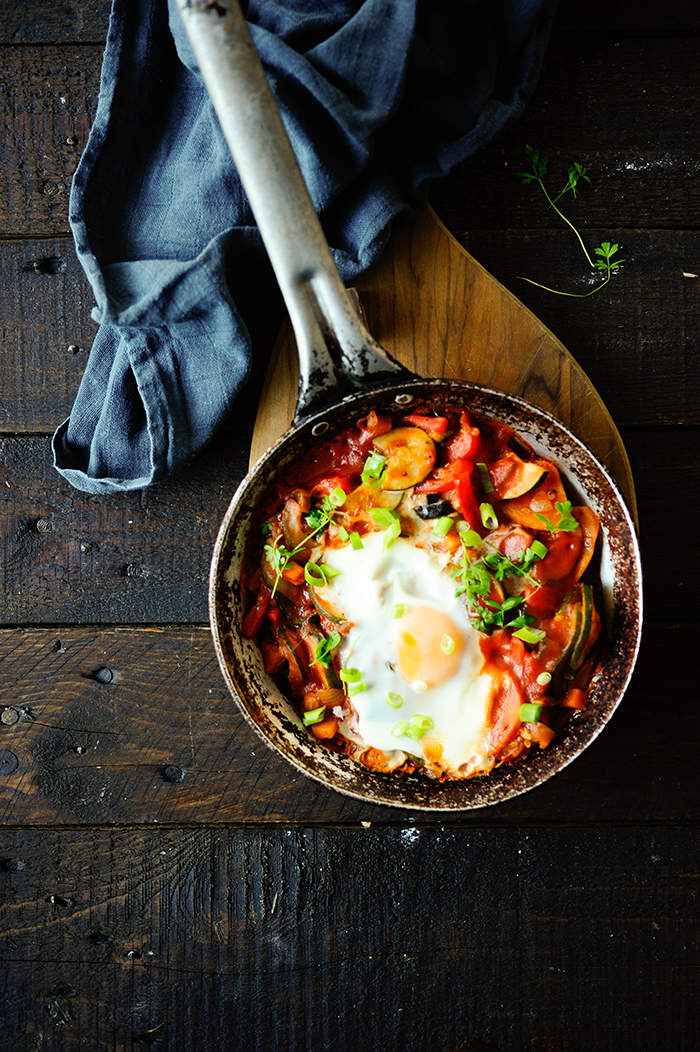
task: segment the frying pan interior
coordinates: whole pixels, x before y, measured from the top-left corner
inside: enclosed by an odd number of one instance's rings
[[[224,676],[247,721],[277,753],[310,778],[350,796],[375,803],[429,811],[449,811],[476,808],[505,800],[536,786],[571,762],[601,731],[621,699],[630,678],[638,650],[641,630],[641,571],[637,541],[631,518],[611,478],[591,452],[555,418],[519,398],[465,382],[412,380],[352,396],[298,424],[263,457],[240,486],[229,507],[214,550],[210,582],[210,613],[215,646]],[[573,503],[587,503],[600,517],[599,559],[606,652],[603,666],[590,687],[588,709],[574,713],[564,732],[545,750],[534,750],[525,762],[501,767],[485,777],[436,784],[417,774],[401,777],[371,772],[359,764],[320,745],[304,727],[288,701],[264,671],[258,647],[241,636],[242,604],[240,577],[247,537],[271,480],[285,477],[287,470],[309,451],[313,442],[324,442],[371,411],[388,412],[407,404],[427,408],[451,405],[507,423],[541,455],[552,459],[561,470]]]

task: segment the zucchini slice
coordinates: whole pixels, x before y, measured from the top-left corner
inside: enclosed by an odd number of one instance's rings
[[[322,594],[323,590],[309,585],[309,590],[313,604],[317,612],[322,615],[329,621],[334,624],[344,624],[348,619],[333,604],[329,599]]]
[[[400,427],[376,437],[373,443],[375,449],[388,458],[382,488],[394,491],[408,489],[424,480],[435,465],[436,453],[434,440],[422,429],[415,427]]]

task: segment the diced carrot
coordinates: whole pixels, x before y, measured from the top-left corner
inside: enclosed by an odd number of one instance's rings
[[[564,707],[580,710],[585,709],[586,705],[586,691],[577,688],[573,688],[569,690],[560,704]]]
[[[338,730],[338,718],[332,717],[312,725],[311,729],[314,735],[319,739],[329,739],[334,737]]]
[[[304,575],[304,569],[297,563],[293,561],[290,561],[281,573],[281,577],[286,581],[294,585],[303,585],[305,580]]]
[[[537,741],[539,742],[540,748],[546,748],[556,736],[556,732],[550,727],[542,723],[537,723]]]
[[[303,704],[305,711],[312,711],[323,705],[330,709],[334,706],[343,704],[345,696],[343,690],[339,688],[319,688],[315,687],[305,691]]]

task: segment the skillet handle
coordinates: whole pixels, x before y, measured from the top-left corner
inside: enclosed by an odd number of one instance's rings
[[[300,377],[295,419],[300,419],[342,395],[372,383],[410,374],[381,348],[367,331],[341,279],[309,195],[249,31],[236,0],[177,0],[188,37],[247,195],[284,298],[292,323],[299,353]]]

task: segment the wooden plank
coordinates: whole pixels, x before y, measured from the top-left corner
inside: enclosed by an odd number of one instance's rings
[[[525,143],[550,156],[551,187],[557,193],[566,183],[568,166],[577,161],[587,166],[592,181],[573,203],[570,194],[560,203],[562,210],[583,228],[636,227],[683,229],[697,212],[697,156],[700,137],[700,38],[680,39],[561,39],[552,41],[536,89],[522,116],[494,141],[433,186],[430,200],[450,229],[557,228],[560,221],[547,205],[536,186],[523,187],[516,174],[526,167]],[[683,85],[679,91],[678,70],[682,70]]]
[[[559,3],[554,25],[554,33],[598,36],[612,34],[622,37],[633,37],[648,35],[658,38],[696,34],[700,28],[700,14],[696,0],[674,0],[671,4],[660,5],[654,0],[616,0],[615,4],[578,6],[565,3]]]
[[[90,314],[94,301],[93,293],[76,256],[72,239],[58,239],[0,242],[0,338],[3,348],[3,368],[0,374],[0,432],[50,433],[69,413],[96,330]]]
[[[116,495],[94,496],[76,491],[53,470],[48,439],[5,439],[0,442],[0,532],[2,539],[0,623],[133,622],[207,622],[206,592],[211,554],[221,518],[245,469],[248,445],[247,436],[223,434],[199,458],[194,466],[169,482],[146,490]]]
[[[3,348],[3,368],[0,374],[0,433],[50,434],[70,412],[97,328],[91,317],[95,297],[77,258],[72,238],[0,241],[0,338]],[[241,309],[250,333],[254,356],[251,377],[230,418],[238,429],[252,428],[258,399],[268,359],[281,323],[281,308],[273,304],[263,312],[260,307],[242,303]]]
[[[249,435],[225,431],[177,478],[145,491],[111,496],[91,496],[74,490],[53,471],[48,439],[8,438],[0,441],[0,624],[206,622],[206,591],[210,557],[222,517],[246,468]],[[700,514],[700,432],[691,428],[644,432],[631,431],[624,434],[638,488],[647,608],[665,612],[666,617],[693,618],[697,613],[695,597],[700,589],[698,563],[668,559],[669,493],[683,494],[685,512],[673,524],[674,541],[682,551],[694,550],[694,524]]]
[[[638,227],[662,225],[670,229],[685,227],[700,207],[700,189],[694,175],[700,124],[700,42],[694,37],[667,40],[561,39],[552,41],[538,86],[523,115],[494,142],[433,186],[430,199],[448,226],[455,229],[556,227],[555,217],[537,201],[535,187],[523,188],[515,175],[524,165],[524,144],[529,142],[552,155],[551,170],[555,185],[565,182],[567,166],[577,160],[589,167],[594,184],[581,193],[572,214],[586,227]],[[58,235],[67,232],[67,201],[70,179],[95,113],[102,49],[87,44],[81,47],[34,46],[2,49],[8,90],[1,99],[2,117],[9,131],[3,143],[3,164],[0,179],[0,235]],[[678,90],[677,69],[685,69],[682,92]],[[663,218],[659,217],[658,201],[664,201]],[[615,98],[614,114],[610,111],[610,99]]]
[[[68,198],[72,176],[86,141],[96,111],[102,50],[99,46],[3,48],[0,52],[4,89],[0,94],[0,120],[5,131],[0,148],[0,235],[55,236],[68,233]]]
[[[193,626],[114,630],[71,626],[0,631],[0,825],[74,825],[174,823],[220,825],[231,823],[351,824],[366,820],[376,824],[505,825],[659,822],[697,822],[700,818],[700,799],[697,792],[697,761],[700,733],[692,666],[687,656],[694,652],[698,623],[651,622],[647,624],[639,664],[626,697],[607,728],[572,765],[533,791],[489,809],[431,816],[363,803],[319,787],[282,762],[247,726],[225,688],[207,628]]]
[[[700,333],[697,299],[700,279],[684,278],[682,273],[699,273],[700,236],[697,231],[611,229],[600,235],[620,242],[628,261],[609,287],[583,302],[547,293],[516,279],[521,274],[549,282],[561,276],[562,287],[576,289],[590,276],[573,236],[563,229],[548,232],[498,229],[487,231],[459,231],[459,239],[475,258],[555,333],[593,381],[618,425],[697,423],[700,398],[700,379],[694,364]],[[0,378],[0,432],[49,434],[70,410],[96,329],[89,315],[95,299],[77,259],[70,238],[0,242],[0,324],[4,363]],[[237,428],[252,427],[267,362],[278,328],[279,310],[261,311],[241,303],[252,335],[254,373],[231,417]],[[650,382],[654,387],[654,400],[648,398]]]
[[[106,37],[111,0],[92,0],[88,5],[74,0],[33,0],[24,8],[7,2],[0,4],[0,45],[78,43],[102,42]]]
[[[700,315],[698,311],[700,236],[696,230],[667,231],[616,228],[587,232],[589,253],[604,239],[621,245],[619,256],[627,261],[607,286],[585,300],[552,294],[519,279],[521,275],[565,291],[585,292],[591,289],[591,272],[574,236],[566,230],[545,231],[495,230],[461,231],[458,238],[475,257],[559,337],[593,382],[618,426],[700,423],[700,376],[693,364],[700,341]]]
[[[5,831],[0,838],[5,870],[0,876],[3,922],[3,1032],[7,1049],[65,1052],[86,1048],[178,1048],[181,1052],[244,1047],[252,1052],[326,1050],[358,1052],[431,1047],[452,1052],[520,1052],[524,1049],[590,1052],[592,1034],[597,1052],[691,1052],[700,1042],[700,1018],[696,1007],[699,925],[697,839],[686,831],[652,828],[639,829],[513,830],[225,830]]]

